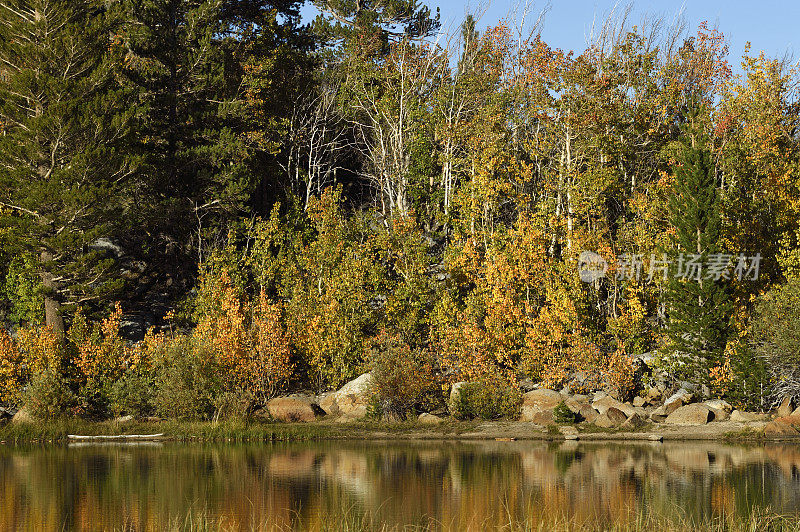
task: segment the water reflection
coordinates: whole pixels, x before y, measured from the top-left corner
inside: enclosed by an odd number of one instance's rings
[[[310,529],[341,521],[343,511],[351,517],[365,514],[391,526],[438,524],[451,529],[482,528],[505,525],[511,520],[528,520],[532,525],[557,515],[592,524],[626,522],[643,510],[671,515],[683,511],[700,520],[723,514],[746,515],[760,505],[784,512],[800,511],[800,447],[770,446],[741,447],[718,444],[680,444],[662,443],[616,444],[509,442],[393,443],[368,442],[356,443],[330,442],[325,443],[247,446],[157,445],[85,445],[66,447],[15,448],[0,447],[0,530],[116,529],[159,530],[197,512],[221,519],[232,528],[244,528],[300,525]]]

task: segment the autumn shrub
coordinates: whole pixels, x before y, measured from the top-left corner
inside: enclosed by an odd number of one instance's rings
[[[56,369],[48,368],[43,371],[35,374],[22,394],[22,402],[25,408],[33,417],[41,419],[53,419],[64,416],[72,412],[77,403],[77,397],[70,388],[66,379]]]
[[[263,289],[255,301],[251,302],[232,280],[226,268],[219,271],[207,271],[201,280],[198,302],[198,325],[192,334],[194,347],[204,346],[219,371],[219,377],[229,398],[236,394],[238,402],[248,398],[251,404],[263,405],[286,386],[293,373],[290,343],[283,324],[281,306],[270,301]]]
[[[25,404],[26,398],[24,392],[33,379],[47,371],[55,375],[61,375],[65,368],[66,362],[64,347],[55,334],[49,328],[37,326],[22,328],[17,331],[17,340],[13,339],[5,329],[0,328],[0,402],[7,405],[20,406]]]
[[[522,401],[522,395],[518,388],[512,384],[497,378],[485,378],[478,381],[464,384],[460,387],[457,397],[451,407],[454,417],[465,420],[478,418],[488,420],[503,418],[514,419],[519,418]]]
[[[80,385],[81,406],[84,415],[101,416],[105,415],[110,407],[112,391],[115,387],[117,382],[125,373],[130,364],[131,351],[119,333],[122,314],[121,305],[117,303],[110,315],[98,323],[90,324],[79,309],[68,332],[68,336],[76,351],[74,362],[78,372],[77,378]]]
[[[20,394],[26,382],[26,373],[23,361],[23,356],[17,344],[11,337],[11,336],[4,328],[0,327],[0,404],[11,405],[18,405],[21,400]]]
[[[240,420],[244,419],[252,412],[254,404],[258,404],[254,399],[254,393],[247,389],[239,389],[241,390],[223,391],[214,396],[212,403],[214,410],[213,416],[215,420],[225,419],[230,420]]]
[[[64,345],[50,328],[41,326],[20,328],[17,333],[18,338],[17,343],[22,355],[22,363],[28,379],[43,372],[48,369],[60,373],[66,363],[66,355]]]
[[[605,387],[616,397],[620,399],[626,400],[631,398],[636,390],[638,385],[636,377],[636,366],[632,358],[623,352],[619,351],[610,354],[601,373]]]
[[[375,340],[368,356],[373,382],[371,392],[379,412],[385,417],[405,419],[417,408],[425,405],[429,407],[441,396],[441,388],[437,384],[432,355],[428,350],[410,347],[399,335],[391,335],[383,330]]]
[[[239,384],[242,390],[246,390],[256,404],[264,405],[280,391],[284,389],[293,373],[290,343],[282,321],[282,310],[280,305],[271,303],[262,289],[257,301],[253,303],[250,325],[249,346],[240,366]]]
[[[208,419],[215,413],[215,400],[224,388],[223,383],[224,377],[215,361],[213,347],[196,338],[180,335],[166,343],[154,361],[155,376],[153,401],[156,414],[162,417],[176,419]]]
[[[292,260],[283,265],[281,293],[286,300],[286,328],[298,355],[300,369],[313,388],[320,391],[339,387],[359,374],[365,361],[365,333],[379,321],[375,304],[376,287],[383,281],[382,268],[386,261],[376,260],[379,252],[370,236],[369,221],[356,216],[348,220],[339,204],[341,190],[330,187],[320,197],[311,200],[307,209],[308,223],[316,233],[312,241],[295,239],[292,244]]]

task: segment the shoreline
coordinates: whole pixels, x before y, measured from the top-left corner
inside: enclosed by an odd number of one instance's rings
[[[101,436],[97,441],[109,441],[108,436],[118,436],[120,441],[130,440],[132,435],[157,435],[151,438],[140,438],[135,441],[191,442],[214,443],[340,441],[368,440],[374,441],[505,441],[651,442],[710,441],[737,443],[800,442],[800,436],[766,436],[762,433],[765,422],[738,423],[728,422],[715,422],[704,425],[682,425],[648,424],[635,431],[602,429],[589,425],[536,425],[530,422],[504,421],[469,422],[448,420],[438,425],[424,425],[417,422],[400,422],[356,421],[348,423],[325,421],[306,423],[290,423],[251,421],[191,422],[170,421],[117,423],[112,421],[98,422],[70,419],[47,422],[9,423],[0,428],[0,445],[57,444],[79,441],[68,437],[75,435],[90,437]]]

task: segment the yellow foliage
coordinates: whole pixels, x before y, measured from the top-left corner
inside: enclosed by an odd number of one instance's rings
[[[121,306],[118,302],[109,316],[101,321],[99,325],[94,325],[91,330],[80,312],[76,316],[74,325],[70,328],[69,335],[79,352],[75,361],[76,366],[86,381],[102,381],[106,383],[110,383],[117,379],[128,365],[129,351],[119,333],[122,311]]]
[[[32,377],[41,373],[48,369],[59,371],[62,365],[63,351],[61,344],[51,329],[44,327],[32,327],[18,330],[18,342],[14,341],[4,329],[0,329],[0,402],[15,404],[20,404],[22,391]]]
[[[33,327],[21,329],[18,334],[19,338],[19,347],[23,354],[23,362],[27,369],[28,376],[38,375],[48,369],[59,371],[62,362],[63,354],[62,346],[57,336],[49,327]]]
[[[18,401],[20,392],[25,383],[24,367],[22,354],[19,348],[4,328],[0,327],[0,402],[8,404],[12,404]]]

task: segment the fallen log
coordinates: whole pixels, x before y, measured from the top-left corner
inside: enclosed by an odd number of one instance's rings
[[[67,438],[71,440],[84,441],[111,441],[120,440],[124,441],[131,440],[155,440],[164,436],[163,432],[157,434],[135,435],[67,435]]]

